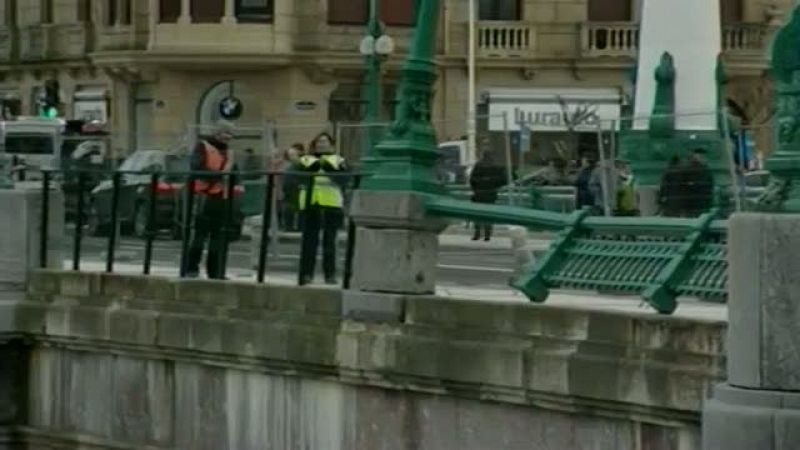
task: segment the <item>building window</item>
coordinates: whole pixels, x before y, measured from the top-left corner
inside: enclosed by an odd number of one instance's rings
[[[588,5],[588,20],[591,22],[628,22],[632,20],[632,15],[631,0],[589,0]]]
[[[478,0],[479,20],[486,21],[517,21],[521,19],[521,15],[520,0]]]
[[[91,22],[92,20],[91,0],[79,0],[77,4],[77,18],[79,22]]]
[[[416,8],[418,0],[405,0],[401,1],[395,0],[381,0],[381,5],[380,9],[381,13],[381,19],[386,25],[395,26],[410,26],[414,25]]]
[[[251,23],[267,23],[272,21],[273,9],[273,4],[272,0],[236,0],[235,9],[235,13],[238,22]]]
[[[160,23],[176,23],[181,13],[181,0],[160,0],[160,15],[159,19]]]
[[[220,23],[221,20],[224,14],[225,0],[191,0],[191,14],[193,23]]]
[[[115,23],[117,15],[117,0],[108,0],[106,3],[107,8],[106,9],[105,25],[109,26],[113,26]]]
[[[40,9],[41,15],[41,23],[45,24],[49,24],[53,23],[53,5],[52,0],[41,0],[40,4],[41,10]]]
[[[739,23],[743,22],[743,4],[742,0],[720,0],[720,11],[722,23]]]
[[[16,16],[17,18],[17,9],[16,0],[11,0],[6,3],[6,7],[5,24],[8,26],[15,26],[17,23]]]
[[[125,25],[130,25],[131,23],[132,12],[131,9],[132,5],[131,4],[131,0],[121,0],[120,3],[121,10],[120,12],[119,23]]]
[[[328,23],[332,24],[347,25],[361,25],[366,24],[369,16],[369,0],[328,0]],[[416,7],[418,0],[380,0],[380,18],[386,25],[395,26],[410,26],[414,24]]]

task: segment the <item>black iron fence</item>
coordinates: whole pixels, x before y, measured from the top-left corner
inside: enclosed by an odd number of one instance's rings
[[[308,193],[314,192],[315,182],[320,174],[305,172],[283,172],[261,171],[224,173],[195,171],[106,171],[65,169],[43,171],[42,176],[42,204],[40,244],[40,266],[47,267],[49,247],[48,236],[51,191],[55,188],[70,192],[76,197],[66,202],[74,205],[74,210],[65,213],[74,223],[71,247],[71,270],[81,271],[82,243],[88,227],[95,234],[102,227],[107,240],[105,246],[105,271],[111,273],[115,268],[117,242],[122,231],[121,223],[124,215],[134,233],[144,239],[144,253],[141,272],[148,276],[153,268],[154,243],[165,223],[159,214],[165,205],[173,205],[167,221],[173,235],[181,238],[180,248],[179,277],[194,275],[189,272],[189,256],[193,237],[196,232],[196,218],[199,202],[209,198],[208,191],[198,188],[199,183],[210,182],[222,187],[222,192],[215,192],[216,198],[224,202],[217,278],[226,278],[229,246],[240,234],[245,211],[257,211],[261,218],[260,242],[255,269],[255,281],[265,283],[278,194],[279,184],[292,177],[298,190]],[[355,245],[355,225],[349,214],[343,214],[346,233],[345,259],[342,277],[342,287],[348,290],[352,276],[352,263]],[[362,175],[355,173],[325,173],[325,177],[334,181],[342,190],[345,200],[344,211],[348,211],[350,194],[359,187]],[[310,208],[297,205],[301,232],[301,246],[306,245],[311,236],[304,222]],[[304,284],[303,275],[298,269],[297,284]],[[305,255],[301,250],[299,268],[303,268]],[[135,197],[135,211],[131,210],[131,196]],[[297,201],[299,196],[284,201]],[[245,197],[244,193],[249,191],[251,195]],[[166,196],[168,203],[162,202]]]

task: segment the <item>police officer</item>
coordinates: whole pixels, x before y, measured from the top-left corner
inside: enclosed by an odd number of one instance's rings
[[[215,126],[212,136],[199,142],[192,153],[190,167],[192,171],[219,173],[219,175],[207,174],[197,177],[191,185],[197,202],[194,232],[188,256],[187,277],[196,278],[199,274],[199,267],[206,241],[208,241],[208,250],[206,260],[206,268],[209,279],[223,279],[223,274],[221,269],[225,240],[223,227],[225,214],[225,206],[228,196],[224,174],[230,173],[234,166],[234,158],[228,144],[233,137],[233,127],[229,122],[221,121]]]
[[[320,229],[323,236],[323,267],[326,284],[336,284],[336,245],[337,233],[342,223],[344,198],[343,191],[346,181],[343,176],[327,176],[327,174],[343,173],[347,169],[345,160],[335,153],[334,141],[330,134],[322,132],[310,144],[310,154],[300,158],[299,165],[303,171],[318,174],[314,177],[313,190],[309,196],[306,191],[308,183],[302,180],[299,196],[299,207],[302,212],[304,237],[301,253],[301,285],[313,282]]]

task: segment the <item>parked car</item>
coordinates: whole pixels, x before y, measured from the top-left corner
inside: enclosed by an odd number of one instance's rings
[[[145,237],[147,233],[148,215],[151,190],[151,173],[164,172],[155,188],[155,227],[157,231],[168,231],[175,238],[181,238],[185,214],[185,201],[187,197],[186,176],[176,172],[187,172],[189,168],[188,159],[184,156],[171,155],[158,150],[136,151],[117,170],[124,172],[138,172],[122,174],[118,199],[118,218],[120,225],[120,231],[124,234],[132,234],[139,237]],[[107,233],[111,223],[113,184],[111,179],[106,179],[97,185],[91,192],[89,201],[88,226],[90,235],[101,235]],[[237,186],[234,195],[234,209],[231,240],[240,239],[243,220],[240,197],[242,192],[241,186]]]

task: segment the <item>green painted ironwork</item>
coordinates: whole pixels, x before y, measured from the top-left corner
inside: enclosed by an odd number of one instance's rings
[[[800,213],[800,54],[797,49],[800,44],[800,6],[792,12],[791,20],[778,31],[773,43],[771,53],[771,66],[776,85],[776,109],[775,120],[778,144],[777,150],[767,158],[766,168],[774,176],[764,193],[758,201],[759,209],[767,211]]]
[[[401,72],[401,81],[397,96],[398,103],[395,113],[396,118],[390,128],[388,136],[376,147],[376,158],[371,162],[372,176],[364,182],[362,189],[367,190],[396,191],[406,191],[436,195],[444,193],[444,188],[437,180],[433,169],[438,158],[436,133],[431,123],[431,104],[433,85],[436,79],[436,65],[434,60],[440,3],[438,0],[420,0],[417,5],[416,18],[416,27],[409,56]]]
[[[703,300],[726,301],[727,263],[726,222],[713,220],[719,212],[713,211],[696,219],[648,217],[608,217],[590,216],[587,209],[568,214],[515,207],[479,204],[444,197],[430,200],[426,207],[429,214],[441,217],[466,219],[474,221],[518,225],[534,230],[558,232],[549,249],[526,273],[512,281],[512,286],[524,293],[533,302],[545,302],[552,288],[617,292],[638,294],[659,313],[671,314],[677,306],[677,298],[681,296],[695,297]]]
[[[655,76],[657,83],[653,112],[649,122],[650,130],[650,135],[655,138],[668,138],[672,136],[675,130],[675,80],[676,76],[673,56],[668,52],[664,52],[661,57],[660,63],[655,72]]]

